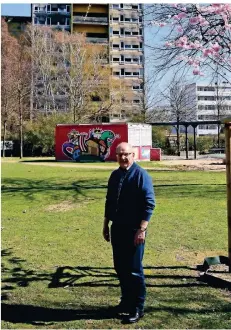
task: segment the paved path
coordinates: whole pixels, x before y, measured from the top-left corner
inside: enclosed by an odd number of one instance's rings
[[[160,167],[144,166],[144,168],[148,170],[159,171],[165,171],[188,170],[192,170],[215,171],[225,171],[226,167],[224,163],[223,159],[213,158],[210,159],[206,158],[201,159],[191,159],[187,160],[179,159],[164,160],[157,164],[165,165],[167,167]],[[38,158],[38,161],[34,160],[29,160],[23,161],[15,159],[6,159],[2,159],[2,163],[10,163],[21,162],[27,165],[44,166],[57,167],[80,168],[99,169],[112,170],[118,167],[117,163],[111,163],[107,166],[106,164],[102,165],[95,163],[84,163],[62,162],[56,162],[52,160],[50,162],[47,160],[43,161]]]

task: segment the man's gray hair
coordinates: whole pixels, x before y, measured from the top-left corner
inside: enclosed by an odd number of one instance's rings
[[[116,148],[116,152],[118,152],[121,148],[126,147],[130,150],[128,151],[134,152],[132,145],[126,142],[122,142],[118,144]]]

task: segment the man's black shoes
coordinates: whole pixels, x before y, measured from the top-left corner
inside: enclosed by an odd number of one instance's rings
[[[140,318],[142,318],[144,316],[144,312],[143,310],[139,310],[137,307],[135,310],[129,313],[128,317],[124,319],[124,322],[127,323],[131,324],[132,323],[138,322]]]

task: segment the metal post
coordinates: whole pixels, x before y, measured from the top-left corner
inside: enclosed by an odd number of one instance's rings
[[[229,272],[231,272],[231,121],[225,123],[225,127],[226,147],[226,169],[227,189],[227,210],[228,228],[228,247],[229,267]]]
[[[188,159],[188,125],[185,125],[185,143],[186,155],[186,159]]]
[[[194,148],[194,159],[198,158],[196,156],[197,149],[196,140],[196,127],[197,126],[193,125],[193,134]]]

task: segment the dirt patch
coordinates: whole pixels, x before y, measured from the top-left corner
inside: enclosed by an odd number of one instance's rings
[[[76,204],[72,202],[68,201],[65,201],[57,204],[49,205],[45,210],[49,212],[63,212],[71,210],[75,208],[76,206]]]
[[[94,200],[90,198],[85,199],[87,200],[73,202],[69,201],[64,201],[60,203],[56,204],[49,205],[45,210],[49,212],[64,212],[72,210],[76,208],[82,207],[82,206],[87,204],[92,200]]]
[[[196,159],[190,160],[170,160],[162,161],[161,163],[165,165],[173,166],[174,167],[178,167],[179,169],[192,170],[214,171],[224,171],[226,170],[226,166],[224,163],[223,159]]]

